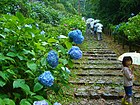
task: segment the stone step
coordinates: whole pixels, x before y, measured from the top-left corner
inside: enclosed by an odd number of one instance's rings
[[[117,58],[115,57],[92,57],[86,56],[88,57],[84,56],[83,55],[82,60],[86,59],[89,60],[115,60],[116,62]]]
[[[74,71],[73,72],[73,73],[79,76],[122,76],[122,72],[120,71],[106,70],[77,70],[79,71],[76,70]]]
[[[121,86],[119,85],[114,86],[112,85],[108,86],[110,85],[105,85],[97,86],[91,85],[89,86],[79,86],[79,87],[75,89],[75,96],[78,97],[82,97],[84,98],[89,97],[93,99],[98,99],[102,97],[102,98],[107,99],[113,99],[122,98],[124,95],[124,89],[122,85]],[[140,86],[139,87],[137,86],[133,86],[133,94],[134,98],[135,98],[139,99],[140,97],[140,90],[139,92]]]
[[[74,94],[76,98],[79,97],[86,98],[90,97],[88,98],[95,99],[103,98],[106,99],[118,99],[123,98],[123,95],[118,95],[120,94],[114,91],[111,92],[113,93],[107,93],[105,92],[101,94],[99,94],[95,92],[91,92],[93,91],[89,92],[77,92]]]
[[[74,60],[72,61],[76,64],[107,64],[105,65],[114,64],[121,64],[121,62],[119,61],[115,61],[101,60],[89,60],[85,61],[87,60],[83,61],[75,60],[74,62]]]
[[[116,53],[110,50],[90,50],[88,51],[82,51],[83,53],[90,54],[114,54]]]
[[[84,98],[77,98],[79,99],[78,103],[77,101],[70,103],[72,104],[66,104],[69,105],[121,105],[121,101],[118,99],[106,100],[102,98],[98,99],[94,99]],[[135,105],[135,104],[134,103],[134,105]]]
[[[88,70],[96,70],[94,69],[103,70],[121,70],[123,68],[120,66],[115,65],[117,66],[107,66],[103,65],[105,66],[101,65],[102,66],[96,65],[84,65],[86,66],[82,65],[77,65],[75,64],[73,68],[73,69],[77,69]]]
[[[85,50],[82,51],[88,51],[86,50],[91,51],[110,51],[114,52],[110,49],[106,48],[102,49],[104,48],[89,48]]]
[[[121,99],[105,99],[101,98],[97,99],[86,98],[82,98],[78,97],[80,98],[77,97],[77,100],[72,102],[69,104],[64,104],[67,105],[121,105]],[[140,100],[139,99],[135,99],[134,97],[133,101],[133,105],[140,105]]]
[[[84,53],[83,56],[96,57],[117,57],[117,55],[115,54],[90,54]]]
[[[107,76],[77,76],[77,78],[71,79],[69,82],[73,84],[77,84],[81,85],[88,84],[96,84],[94,83],[99,84],[123,84],[123,80],[122,77],[118,77],[112,76],[113,77]]]

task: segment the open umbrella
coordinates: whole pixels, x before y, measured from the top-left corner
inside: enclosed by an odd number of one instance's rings
[[[104,26],[100,23],[96,23],[95,27],[102,27]]]
[[[93,21],[96,23],[101,22],[99,21],[101,20],[97,19]]]
[[[124,57],[129,56],[132,58],[133,62],[133,64],[140,65],[140,53],[132,52],[127,52],[129,53],[125,53],[118,57],[118,60],[122,61]]]
[[[93,18],[89,18],[86,20],[86,24],[88,24],[93,21],[95,20]]]

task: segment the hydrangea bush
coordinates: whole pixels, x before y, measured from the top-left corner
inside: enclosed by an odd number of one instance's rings
[[[68,23],[67,27],[62,24],[57,26],[58,22],[57,21],[53,22],[58,17],[48,20],[49,14],[45,21],[43,16],[48,15],[43,13],[41,14],[35,12],[39,9],[42,13],[43,11],[37,3],[33,3],[31,8],[27,12],[31,12],[34,19],[25,17],[20,13],[18,12],[13,15],[7,14],[0,16],[0,46],[1,50],[0,55],[0,70],[1,68],[0,75],[0,104],[5,104],[9,102],[10,105],[24,105],[41,104],[52,105],[55,101],[61,100],[59,96],[64,94],[66,90],[62,91],[64,87],[68,87],[69,83],[69,76],[70,71],[69,68],[73,65],[72,61],[69,57],[67,52],[71,48],[73,43],[70,42],[68,38],[58,38],[61,34],[65,32],[64,36],[67,36],[68,32],[71,30],[71,26],[76,26],[76,23],[80,23],[78,22],[73,23],[70,27],[70,23]],[[83,31],[80,24],[77,27]],[[33,5],[36,5],[34,9],[30,11],[33,7]],[[51,15],[59,16],[55,15],[56,11]],[[63,66],[66,70],[61,70]],[[65,28],[68,31],[61,30]],[[54,11],[50,7],[48,9]],[[47,103],[44,101],[40,101],[45,99]],[[63,22],[67,21],[64,18]],[[25,5],[23,6],[29,6],[29,4]],[[29,15],[25,13],[24,15]],[[41,19],[43,21],[38,21]],[[56,26],[52,26],[55,24]],[[14,0],[11,1],[14,2]],[[51,23],[52,24],[46,24]],[[37,2],[40,3],[42,2]],[[48,23],[43,23],[46,22]]]

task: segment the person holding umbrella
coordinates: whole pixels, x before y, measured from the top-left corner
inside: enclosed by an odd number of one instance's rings
[[[122,71],[123,73],[124,85],[125,95],[123,99],[122,97],[122,105],[132,105],[132,97],[133,93],[132,95],[132,90],[134,75],[133,74],[134,66],[132,65],[133,61],[131,57],[129,56],[125,56],[123,59],[122,63],[123,65]]]
[[[134,66],[136,66],[140,65],[140,53],[134,52],[128,52],[126,53],[125,53],[119,56],[118,59],[120,61],[122,61],[123,67],[122,69],[124,81],[124,85],[125,95],[123,99],[122,100],[122,105],[133,105],[132,102],[132,89],[134,77],[133,70],[134,70]]]

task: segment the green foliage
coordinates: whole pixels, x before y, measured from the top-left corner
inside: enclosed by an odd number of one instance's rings
[[[113,32],[115,37],[119,37],[126,42],[128,42],[135,45],[139,45],[140,43],[139,44],[140,36],[140,29],[139,31],[140,27],[140,15],[139,14],[131,18],[129,18],[129,21],[125,23],[126,22],[121,23],[117,29],[114,25],[112,28],[113,29],[114,27],[114,32]],[[119,39],[118,40],[119,42]]]
[[[68,39],[58,39],[59,34],[57,28],[59,27],[54,27],[41,22],[37,23],[32,19],[30,18],[26,18],[20,13],[16,13],[16,16],[10,15],[2,15],[0,19],[1,28],[0,29],[1,34],[0,35],[0,63],[1,67],[0,76],[1,77],[0,82],[0,86],[1,88],[0,93],[3,93],[2,97],[0,96],[1,99],[2,98],[1,102],[4,98],[8,98],[14,100],[14,102],[22,105],[26,103],[26,104],[30,105],[35,100],[34,96],[40,96],[47,97],[46,91],[53,91],[58,94],[62,94],[62,90],[61,88],[68,85],[69,74],[62,70],[62,67],[69,66],[69,67],[73,66],[68,62],[72,62],[67,54],[68,49],[72,46]],[[55,82],[53,87],[51,88],[47,88],[43,87],[39,82],[38,84],[37,78],[42,72],[47,70],[50,70],[55,78]],[[46,62],[46,58],[47,54],[50,50],[51,49],[53,49],[57,51],[60,59],[58,67],[56,69],[52,69]],[[44,35],[41,34],[42,29],[46,29]],[[38,24],[38,27],[36,27],[36,24]],[[41,27],[41,24],[45,24],[43,25]],[[13,101],[9,101],[10,103]],[[42,98],[38,97],[39,99]]]
[[[87,9],[86,13],[87,15],[85,16],[90,17],[97,18],[101,20],[102,20],[102,22],[106,25],[110,24],[108,23],[115,24],[119,24],[121,22],[125,21],[125,22],[131,17],[131,13],[134,13],[135,15],[139,13],[140,9],[140,1],[138,0],[88,0],[86,3],[86,11]]]
[[[74,29],[77,29],[82,30],[83,35],[85,32],[86,26],[84,20],[83,22],[81,18],[83,18],[76,15],[74,16],[72,16],[68,18],[65,18],[61,19],[61,20],[60,24],[61,22],[60,28],[61,29],[57,30],[62,32],[59,34],[65,35],[69,32]]]
[[[68,68],[73,67],[73,63],[69,57],[67,53],[70,48],[71,48],[73,43],[70,42],[68,38],[59,38],[59,35],[63,34],[63,35],[67,36],[69,31],[70,31],[74,28],[78,28],[83,32],[85,32],[85,24],[79,16],[74,16],[72,13],[76,14],[76,11],[72,3],[73,0],[67,3],[61,0],[42,0],[45,2],[39,1],[29,2],[29,0],[5,0],[0,3],[1,7],[0,8],[0,27],[1,25],[0,32],[0,89],[0,104],[5,105],[16,105],[14,104],[23,105],[32,105],[33,102],[37,100],[46,100],[49,104],[53,103],[57,101],[55,97],[62,97],[65,92],[64,92],[63,88],[69,88],[69,79],[70,75],[65,71],[61,69],[68,66]],[[46,70],[50,70],[55,79],[54,85],[51,87],[45,87],[38,82],[38,76]],[[58,53],[59,59],[59,65],[54,69],[50,67],[46,61],[46,56],[47,58],[48,52],[52,49]],[[52,101],[51,97],[55,98]],[[67,24],[67,26],[64,25]]]
[[[125,36],[126,35],[127,35],[129,40],[132,41],[137,41],[137,43],[140,39],[140,15],[136,15],[136,16],[129,19],[128,23],[124,29]]]

